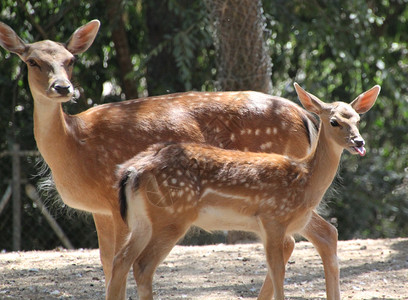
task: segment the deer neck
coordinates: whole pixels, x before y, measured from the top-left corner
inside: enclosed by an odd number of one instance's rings
[[[64,149],[64,145],[69,137],[65,114],[60,103],[52,103],[50,102],[46,103],[34,100],[34,134],[38,148],[46,162],[52,167],[54,158],[55,154],[60,155],[63,153],[58,152],[56,148]]]
[[[39,151],[50,169],[55,186],[64,203],[73,208],[86,211],[106,213],[107,207],[96,201],[98,195],[96,185],[92,184],[84,184],[84,182],[88,182],[94,178],[90,175],[95,170],[90,170],[86,168],[87,154],[86,150],[81,148],[78,129],[75,116],[70,116],[64,113],[62,109],[61,103],[44,102],[34,100],[34,134]],[[90,195],[88,201],[83,200],[84,195]]]
[[[331,184],[337,172],[343,148],[341,147],[331,140],[324,126],[320,124],[319,135],[315,148],[306,159],[309,171],[309,181],[307,191],[314,206],[317,206],[324,194]]]
[[[78,159],[74,159],[77,152],[77,143],[75,126],[72,126],[72,118],[64,113],[60,102],[44,101],[34,97],[34,134],[37,146],[43,158],[52,171],[54,179],[58,189],[58,183],[63,181],[63,176],[67,176],[74,167]]]

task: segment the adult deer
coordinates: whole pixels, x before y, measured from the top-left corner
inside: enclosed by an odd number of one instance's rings
[[[303,89],[295,83],[295,88],[301,102],[306,109],[318,115],[321,121],[318,137],[310,154],[301,159],[290,158],[284,155],[227,150],[203,144],[186,143],[156,144],[123,164],[118,171],[120,182],[120,204],[122,216],[127,223],[131,232],[129,238],[114,260],[112,277],[108,287],[107,299],[124,299],[125,295],[124,283],[130,267],[137,261],[143,266],[136,275],[140,300],[152,299],[152,282],[153,274],[157,266],[192,224],[208,230],[229,230],[234,229],[250,231],[258,233],[263,242],[266,254],[269,273],[272,283],[268,289],[273,292],[275,299],[284,299],[285,241],[295,233],[302,232],[311,219],[313,213],[336,174],[343,148],[354,154],[365,155],[364,141],[358,130],[359,114],[367,112],[373,105],[380,90],[380,86],[375,86],[362,97],[358,98],[349,105],[343,102],[325,103]],[[263,293],[259,298],[269,300],[271,295]],[[146,260],[144,249],[153,254]]]
[[[299,158],[308,154],[317,129],[316,120],[304,110],[286,99],[253,92],[181,93],[97,106],[77,115],[68,115],[63,112],[61,104],[70,100],[73,94],[71,79],[74,57],[90,48],[99,28],[99,21],[94,20],[76,30],[66,44],[46,40],[29,44],[24,43],[10,27],[0,22],[0,45],[9,51],[15,53],[27,64],[29,84],[34,101],[34,134],[39,149],[44,159],[49,166],[58,191],[63,201],[69,206],[92,213],[97,229],[101,258],[107,282],[111,275],[113,257],[123,243],[128,231],[120,216],[114,174],[117,166],[154,143],[170,141],[188,141],[205,143],[224,148],[279,153]],[[337,230],[314,212],[312,218],[302,234],[315,245],[322,258],[326,277],[328,299],[339,295],[338,270],[336,255]],[[294,240],[287,239],[288,259],[294,246]]]

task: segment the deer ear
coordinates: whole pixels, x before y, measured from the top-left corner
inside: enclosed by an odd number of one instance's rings
[[[20,56],[24,53],[27,47],[25,43],[23,41],[14,31],[14,30],[7,25],[1,22],[0,23],[0,45],[5,49]]]
[[[299,99],[304,107],[309,111],[314,113],[319,114],[325,109],[327,105],[322,101],[315,96],[307,92],[302,88],[295,82],[294,85],[296,91]]]
[[[72,35],[66,44],[66,49],[75,55],[85,52],[89,48],[93,42],[95,38],[100,26],[100,22],[97,20],[93,20],[88,23],[77,29]]]
[[[363,114],[370,110],[371,108],[374,104],[380,92],[381,88],[379,85],[375,86],[369,90],[361,94],[350,104],[357,113],[362,114]]]

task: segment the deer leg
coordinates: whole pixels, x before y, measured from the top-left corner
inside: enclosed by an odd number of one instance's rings
[[[161,262],[166,258],[177,242],[186,232],[189,226],[180,226],[173,224],[169,224],[160,228],[154,230],[151,240],[145,249],[134,263],[133,268],[134,277],[137,284],[137,288],[140,300],[153,300],[153,295],[152,284],[154,273]]]
[[[268,266],[269,272],[269,277],[271,278],[273,289],[274,294],[274,299],[279,300],[284,300],[284,292],[283,288],[284,280],[285,268],[283,254],[283,242],[273,241],[267,241],[265,244],[265,249]]]
[[[337,253],[337,244],[338,238],[337,229],[332,225],[327,222],[321,217],[317,213],[313,212],[312,218],[303,230],[301,234],[311,242],[315,247],[322,259],[324,269],[326,284],[326,294],[328,300],[339,300],[340,298],[339,269]]]
[[[257,299],[260,300],[271,300],[274,292],[271,278],[268,273],[266,276],[260,292]],[[284,259],[285,267],[294,249],[295,245],[295,241],[293,237],[291,236],[286,236],[284,241],[283,250]]]
[[[146,247],[152,235],[152,224],[147,220],[138,220],[137,225],[132,231],[127,241],[114,258],[113,263],[112,276],[108,286],[106,299],[112,300],[113,299],[124,300],[126,296],[126,282],[128,273],[130,268],[134,262]]]
[[[258,222],[260,226],[260,231],[265,250],[268,268],[268,274],[267,278],[269,277],[271,281],[271,288],[266,286],[264,290],[265,291],[273,292],[274,298],[276,300],[284,300],[284,291],[283,287],[284,283],[285,265],[284,244],[289,240],[285,235],[285,227],[273,220],[268,220],[268,219],[259,217]]]
[[[93,214],[94,221],[96,228],[97,232],[99,249],[100,255],[100,259],[102,264],[105,277],[105,288],[111,277],[112,271],[112,264],[115,250],[112,241],[114,241],[115,234],[114,233],[114,228],[113,221],[112,217],[107,215]]]
[[[107,215],[93,214],[95,224],[97,231],[100,255],[101,260],[105,276],[105,290],[107,290],[109,281],[110,281],[112,274],[113,260],[115,255],[119,250],[125,242],[126,236],[128,236],[129,232],[126,226],[122,220],[119,214]]]

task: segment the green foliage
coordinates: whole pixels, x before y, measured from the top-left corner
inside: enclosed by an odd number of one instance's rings
[[[309,91],[327,101],[341,100],[349,102],[361,93],[376,84],[381,85],[382,89],[376,104],[362,119],[361,131],[367,143],[368,152],[366,157],[362,158],[344,154],[339,175],[342,179],[337,183],[337,192],[328,197],[330,211],[329,216],[337,218],[340,238],[365,237],[386,237],[407,235],[408,196],[404,179],[407,175],[408,153],[408,112],[406,79],[408,74],[407,42],[408,38],[408,10],[407,1],[295,1],[264,1],[271,38],[269,42],[272,54],[274,92],[295,100],[295,95],[292,88],[293,81],[297,81]]]
[[[195,73],[193,70],[195,65],[199,64],[201,68],[206,67],[197,60],[197,53],[202,56],[206,56],[206,52],[201,52],[201,49],[205,49],[210,47],[212,41],[210,37],[210,33],[207,30],[208,21],[204,3],[201,1],[185,1],[185,7],[179,4],[183,1],[175,0],[168,0],[168,11],[183,20],[180,27],[175,31],[174,35],[167,35],[165,39],[170,39],[173,49],[173,56],[180,73],[180,78],[184,83],[184,90],[191,90],[193,87],[193,76]]]
[[[214,76],[211,71],[214,67],[214,52],[212,48],[212,40],[208,28],[207,12],[203,1],[178,0],[154,1],[144,1],[146,20],[146,31],[147,53],[141,64],[147,68],[139,70],[136,76],[146,76],[148,94],[153,95],[190,90],[210,90],[213,86]]]

